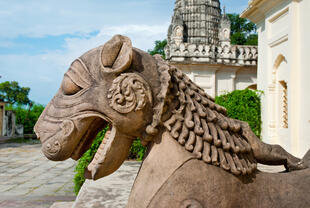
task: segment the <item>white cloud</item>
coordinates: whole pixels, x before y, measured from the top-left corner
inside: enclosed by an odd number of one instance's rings
[[[116,34],[120,34],[128,36],[132,40],[134,47],[136,47],[145,50],[150,49],[154,47],[154,40],[162,40],[166,38],[167,33],[167,29],[169,25],[169,21],[161,25],[127,25],[113,26],[103,27],[97,35],[93,37],[89,38],[70,38],[66,39],[66,48],[73,53],[87,50],[91,48],[95,47],[104,43],[114,35]]]
[[[97,30],[105,25],[108,26],[128,24],[154,24],[169,20],[172,14],[173,2],[162,0],[116,0],[112,1],[108,0],[94,0],[90,1],[74,0],[47,0],[43,1],[33,0],[22,1],[16,0],[0,1],[0,29],[0,37],[9,37],[9,38],[21,36],[36,37],[42,37],[47,35],[54,36],[66,34],[85,34]],[[161,8],[156,10],[153,9],[159,7]]]
[[[32,56],[28,55],[0,55],[0,75],[2,75],[1,81],[8,80],[17,80],[23,86],[27,86],[31,88],[30,97],[34,101],[45,104],[50,100],[57,91],[61,82],[64,73],[70,65],[72,61],[87,51],[93,48],[103,44],[115,34],[122,34],[131,38],[134,47],[135,47],[145,50],[153,48],[155,40],[161,40],[166,38],[167,29],[169,24],[167,21],[165,24],[159,25],[126,25],[103,27],[97,35],[92,37],[73,38],[69,38],[65,40],[64,50],[50,51],[44,54],[36,55]]]
[[[59,86],[64,73],[72,61],[88,50],[104,43],[115,34],[122,34],[130,37],[135,47],[145,50],[153,48],[155,40],[161,40],[166,38],[168,26],[173,12],[174,0],[94,0],[90,1],[78,0],[28,0],[26,1],[14,0],[9,1],[0,1],[0,46],[9,48],[18,45],[20,49],[20,55],[0,55],[0,82],[8,80],[15,80],[24,86],[29,86],[31,89],[31,97],[34,101],[46,104],[50,100],[57,90]],[[61,50],[47,51],[43,54],[35,55],[30,55],[26,52],[22,51],[22,44],[31,44],[31,42],[9,42],[19,37],[38,37],[66,35],[70,35],[83,34],[78,38],[67,38]],[[247,0],[236,1],[226,0],[221,0],[228,6],[238,6],[246,4]],[[86,35],[95,31],[99,31],[98,35],[92,36]]]

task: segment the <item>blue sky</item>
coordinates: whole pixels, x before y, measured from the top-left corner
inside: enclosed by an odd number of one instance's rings
[[[18,81],[20,85],[30,87],[30,99],[38,103],[47,104],[59,88],[64,73],[73,60],[81,55],[88,50],[102,44],[111,38],[115,34],[123,34],[131,38],[134,46],[146,50],[152,48],[155,40],[161,40],[165,38],[174,8],[174,0],[91,0],[87,1],[77,0],[29,0],[25,1],[15,0],[6,1],[2,0],[0,4],[0,76],[1,74],[0,82],[7,81]],[[226,6],[227,13],[240,13],[246,8],[248,0],[222,0],[221,4]]]

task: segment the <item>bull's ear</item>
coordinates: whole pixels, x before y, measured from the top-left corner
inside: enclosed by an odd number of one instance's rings
[[[104,68],[104,71],[108,73],[114,73],[118,74],[121,73],[130,67],[132,60],[132,55],[133,53],[131,40],[127,37],[119,35],[116,35],[104,45],[102,50],[101,55],[102,64]]]

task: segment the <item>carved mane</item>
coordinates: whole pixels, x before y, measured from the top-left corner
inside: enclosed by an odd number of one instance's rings
[[[74,62],[64,76],[60,89],[42,113],[34,128],[37,136],[42,141],[42,151],[49,160],[59,161],[71,158],[77,160],[87,151],[97,133],[107,125],[110,126],[93,159],[85,170],[85,178],[96,180],[115,172],[125,161],[135,138],[140,137],[144,145],[149,144],[149,151],[142,164],[130,195],[127,207],[133,208],[140,207],[237,207],[286,207],[292,204],[301,207],[310,204],[309,191],[310,171],[306,169],[309,165],[310,150],[302,160],[288,153],[279,145],[271,145],[264,143],[257,138],[247,123],[229,118],[225,108],[215,104],[214,100],[177,68],[171,66],[159,56],[152,58],[149,54],[132,47],[130,39],[124,36],[117,35],[105,44],[87,52]],[[268,165],[285,165],[287,171],[302,170],[285,174],[271,174],[257,171],[255,175],[250,175],[256,168],[256,161]],[[241,174],[246,177],[234,177]]]
[[[253,156],[251,147],[247,140],[242,134],[242,126],[240,121],[232,119],[226,116],[227,112],[225,108],[213,102],[215,100],[205,93],[204,90],[191,81],[185,74],[178,69],[169,65],[160,58],[155,56],[158,62],[159,68],[164,68],[168,69],[171,78],[165,99],[165,104],[161,112],[157,112],[154,116],[157,117],[157,121],[161,120],[163,125],[169,132],[173,138],[177,140],[179,144],[183,146],[185,150],[191,152],[198,159],[202,159],[205,163],[219,166],[225,170],[237,175],[244,174],[242,175],[250,174],[256,169],[257,164]],[[159,123],[153,127],[158,127]]]

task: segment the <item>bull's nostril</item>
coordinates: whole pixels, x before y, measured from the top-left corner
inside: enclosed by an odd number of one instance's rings
[[[56,141],[53,143],[45,143],[47,144],[43,147],[43,151],[46,156],[50,159],[55,160],[57,158],[57,154],[61,151],[61,146],[59,142],[60,141]]]

